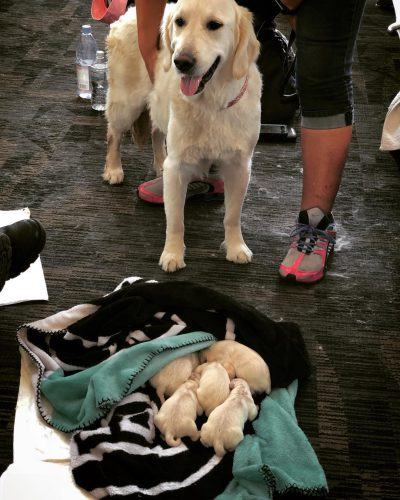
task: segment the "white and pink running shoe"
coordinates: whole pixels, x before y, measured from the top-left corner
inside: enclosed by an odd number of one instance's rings
[[[317,207],[300,212],[297,225],[290,235],[291,241],[289,249],[279,269],[279,273],[282,278],[295,282],[311,284],[321,280],[326,272],[328,260],[334,248],[336,235],[334,218],[331,213],[326,214]]]

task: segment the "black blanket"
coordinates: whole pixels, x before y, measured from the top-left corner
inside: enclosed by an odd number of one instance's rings
[[[301,333],[296,323],[274,322],[251,306],[237,301],[223,294],[204,286],[184,281],[161,283],[152,283],[141,281],[124,285],[119,290],[92,302],[94,304],[101,305],[102,309],[97,313],[96,326],[107,330],[110,326],[107,320],[118,318],[118,324],[113,324],[113,330],[130,321],[145,323],[153,317],[159,310],[177,314],[188,326],[180,333],[187,333],[193,331],[203,331],[212,333],[220,340],[225,339],[227,318],[231,319],[235,326],[235,339],[258,352],[268,364],[271,376],[272,388],[288,386],[293,380],[307,378],[311,372],[311,366]],[[150,338],[158,337],[152,330]],[[86,328],[85,319],[81,327]],[[93,322],[94,318],[88,318],[87,321]]]

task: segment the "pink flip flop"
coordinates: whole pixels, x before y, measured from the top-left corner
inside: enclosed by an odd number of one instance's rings
[[[188,185],[186,199],[200,199],[203,201],[213,201],[218,200],[222,201],[224,198],[224,184],[222,179],[211,176],[195,180]],[[142,183],[137,189],[137,194],[140,199],[152,204],[164,205],[163,194],[163,180],[161,176],[150,181]]]
[[[110,24],[119,19],[118,18],[126,12],[127,4],[128,0],[112,0],[110,3],[105,0],[92,0],[91,11],[91,15],[94,20],[100,21],[105,23]]]

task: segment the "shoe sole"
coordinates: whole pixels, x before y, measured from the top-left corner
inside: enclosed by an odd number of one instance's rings
[[[3,288],[5,283],[9,277],[9,273],[11,265],[12,249],[10,240],[6,234],[0,234],[0,293]]]
[[[284,276],[278,272],[280,278],[284,281],[291,283],[308,285],[312,285],[318,283],[324,278],[327,271],[328,263],[333,256],[334,250],[334,246],[330,251],[325,262],[325,263],[324,267],[322,271],[322,275],[318,278],[314,280],[310,281],[302,280],[297,279],[296,275],[290,273],[285,276]]]
[[[26,261],[25,265],[18,267],[17,273],[14,271],[12,275],[10,274],[9,278],[14,278],[18,276],[24,272],[36,261],[39,256],[45,245],[46,239],[46,233],[43,227],[40,222],[34,219],[29,219],[36,224],[39,232],[39,236],[38,243],[36,247],[29,256],[26,257]]]
[[[205,202],[224,201],[224,193],[217,193],[209,192],[207,193],[199,193],[187,194],[186,201],[195,202],[200,202],[198,201]],[[137,195],[140,200],[148,204],[153,205],[164,206],[164,201],[158,201],[160,202],[152,201],[148,200],[140,196],[139,190],[137,190]]]

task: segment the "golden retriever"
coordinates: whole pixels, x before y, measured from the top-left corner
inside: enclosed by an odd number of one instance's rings
[[[179,386],[189,379],[193,371],[199,364],[199,357],[196,352],[178,358],[166,365],[149,380],[150,383],[155,389],[162,404],[165,400],[165,396],[169,397],[177,390]]]
[[[231,381],[232,391],[224,403],[214,409],[210,415],[207,422],[202,426],[200,438],[202,444],[207,447],[213,446],[216,454],[221,457],[228,451],[233,451],[243,439],[243,431],[244,425],[248,419],[252,421],[256,418],[258,411],[257,407],[254,403],[249,387],[246,381],[238,378]]]
[[[257,393],[266,392],[268,395],[271,391],[271,380],[268,366],[258,353],[246,346],[234,340],[224,340],[215,343],[210,347],[200,352],[199,358],[201,363],[209,362],[217,362],[222,364],[228,371],[233,372],[233,376],[246,380],[249,385],[252,392]]]
[[[192,179],[206,174],[212,164],[218,167],[225,184],[225,216],[224,221],[226,258],[236,263],[249,263],[253,254],[244,242],[241,229],[241,211],[250,176],[253,151],[259,137],[260,115],[261,77],[255,62],[259,53],[259,45],[254,32],[251,13],[233,0],[179,0],[177,5],[167,5],[162,26],[162,43],[155,69],[155,82],[152,86],[138,47],[135,8],[131,9],[112,25],[107,41],[109,62],[109,89],[107,98],[108,142],[106,163],[103,178],[111,184],[122,182],[123,173],[119,151],[122,134],[131,128],[145,109],[149,107],[153,129],[154,164],[158,173],[163,169],[164,199],[167,226],[165,245],[159,263],[164,271],[172,272],[184,267],[184,208],[187,186]],[[167,153],[165,158],[164,137],[166,137]]]
[[[198,387],[198,382],[194,379],[190,379],[180,386],[168,400],[164,402],[154,420],[155,425],[159,429],[165,440],[171,446],[180,446],[182,437],[188,436],[194,441],[199,440],[200,434],[195,423],[197,416],[202,414],[202,409],[198,402],[196,395],[196,391]]]
[[[219,362],[204,363],[196,368],[196,373],[201,375],[197,396],[198,400],[206,415],[207,416],[219,405],[225,401],[229,395],[230,391],[230,378],[228,372]]]

